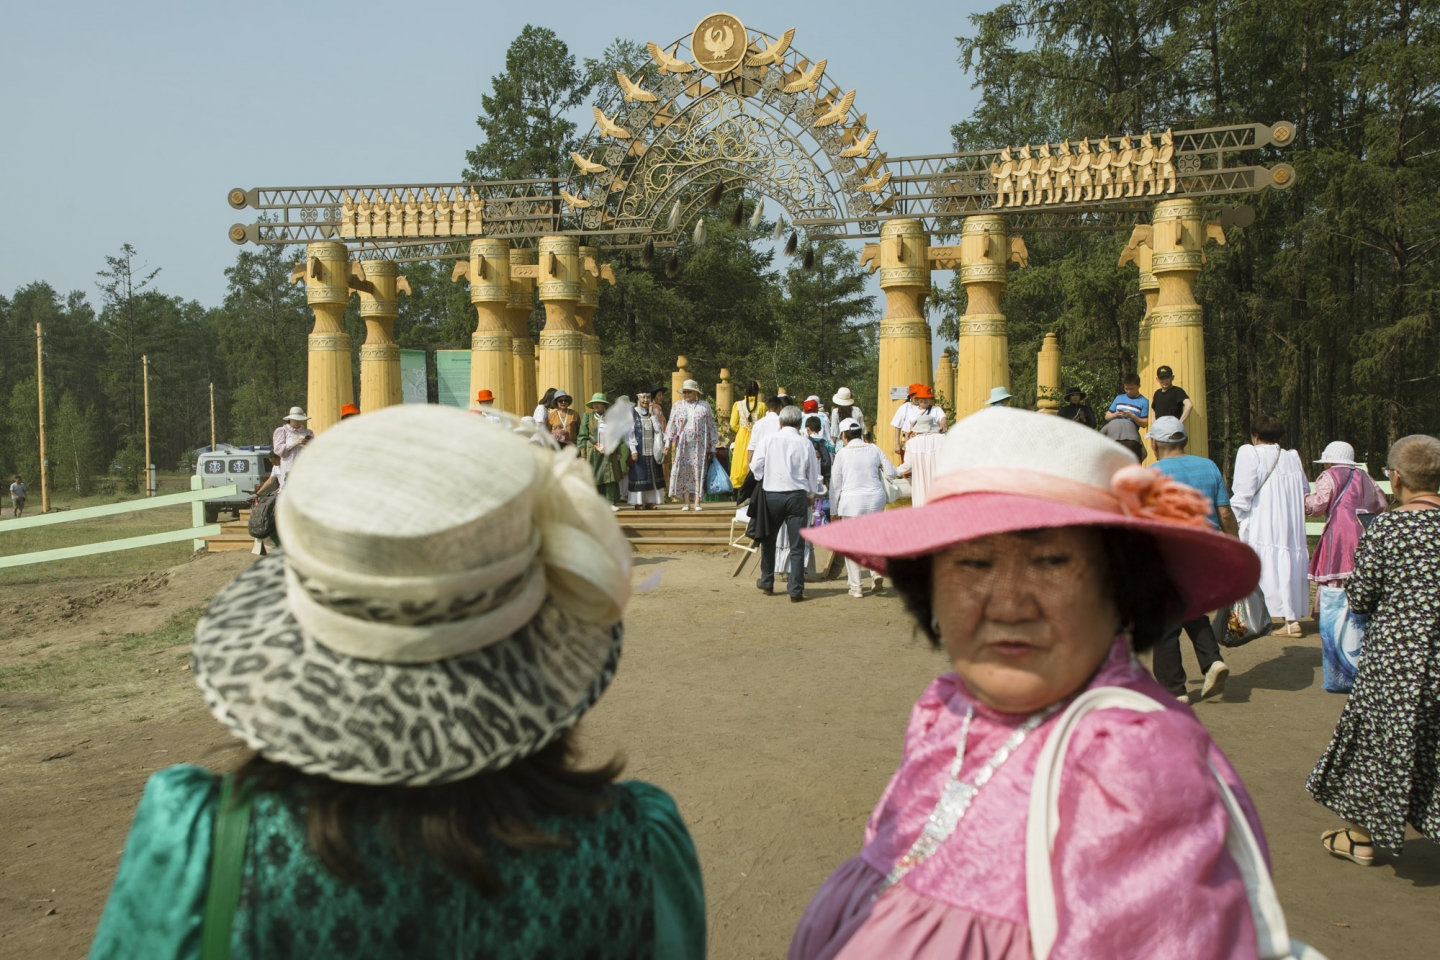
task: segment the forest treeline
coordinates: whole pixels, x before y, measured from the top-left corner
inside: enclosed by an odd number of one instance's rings
[[[970,118],[951,117],[958,150],[1155,130],[1286,120],[1296,123],[1295,145],[1262,158],[1294,164],[1295,187],[1244,198],[1258,210],[1253,226],[1229,229],[1227,246],[1210,245],[1196,294],[1205,309],[1212,456],[1227,470],[1256,413],[1278,413],[1307,462],[1331,439],[1345,439],[1374,464],[1394,438],[1440,424],[1440,340],[1437,336],[1437,246],[1440,242],[1440,0],[1414,3],[1097,0],[1015,0],[959,24],[957,84],[968,69],[982,98]],[[96,289],[62,293],[40,279],[0,299],[0,470],[33,478],[38,470],[34,324],[45,322],[49,454],[56,484],[86,488],[103,476],[132,487],[143,469],[140,356],[150,357],[153,460],[163,468],[179,466],[209,440],[209,384],[214,382],[219,438],[236,443],[264,442],[288,406],[305,402],[306,338],[312,323],[302,286],[288,282],[297,248],[243,248],[228,269],[224,302],[207,306],[165,294],[165,276],[128,245],[98,266]],[[667,379],[678,353],[687,355],[696,380],[712,385],[726,366],[737,385],[750,377],[803,394],[849,385],[866,408],[875,405],[878,311],[850,245],[818,243],[810,272],[767,242],[772,220],[750,229],[751,194],[740,227],[728,225],[738,192],[709,214],[707,244],[683,243],[645,267],[633,250],[610,253],[618,284],[603,287],[596,325],[601,336],[606,389],[613,394]],[[1029,406],[1035,395],[1035,355],[1046,331],[1060,334],[1067,379],[1103,398],[1133,366],[1142,302],[1134,269],[1116,267],[1127,232],[1030,234],[1030,267],[1012,272],[1003,305],[1010,322],[1013,391]],[[568,113],[613,89],[615,68],[636,75],[647,59],[643,46],[622,39],[580,61],[551,30],[527,26],[480,101],[480,143],[464,157],[466,178],[546,176],[564,172],[581,138]],[[451,283],[448,262],[405,265],[414,295],[401,297],[396,339],[410,349],[465,349],[476,320],[464,285]],[[932,320],[951,341],[966,297],[941,273],[928,304]],[[347,316],[357,384],[364,329],[354,300]]]

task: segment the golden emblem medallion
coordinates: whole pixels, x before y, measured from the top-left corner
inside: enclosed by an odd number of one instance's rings
[[[698,65],[712,74],[724,74],[736,69],[741,63],[745,55],[748,42],[747,32],[738,18],[727,13],[718,13],[706,17],[695,28],[690,42],[692,56]]]

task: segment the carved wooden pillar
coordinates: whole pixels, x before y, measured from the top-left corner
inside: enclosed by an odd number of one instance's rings
[[[599,250],[591,246],[579,246],[578,251],[580,266],[580,298],[576,307],[577,324],[582,335],[583,403],[588,404],[590,396],[602,391],[600,345],[592,322],[599,305]]]
[[[357,263],[355,272],[362,284],[359,290],[361,314],[367,329],[367,339],[360,349],[361,383],[360,409],[365,413],[402,402],[400,363],[400,349],[393,339],[393,328],[398,312],[398,293],[411,293],[407,278],[399,276],[397,264],[387,260],[369,260]]]
[[[954,366],[947,352],[943,352],[935,365],[934,388],[937,392],[936,403],[940,402],[942,393],[945,401],[953,405],[955,397],[955,371]]]
[[[508,241],[493,238],[471,240],[469,262],[464,268],[470,284],[470,297],[477,314],[477,327],[471,339],[470,401],[474,402],[479,391],[485,389],[492,391],[496,410],[514,411],[514,357],[507,314],[510,300],[511,270]]]
[[[297,266],[291,282],[303,279],[306,284],[307,302],[314,310],[315,324],[308,338],[307,412],[310,418],[308,426],[318,434],[338,421],[341,405],[353,402],[353,390],[350,337],[344,330],[344,314],[351,292],[348,283],[348,250],[344,243],[324,241],[307,244],[305,262]]]
[[[1010,250],[1006,218],[1001,215],[980,215],[965,218],[962,222],[961,260],[961,282],[967,292],[967,308],[959,323],[955,410],[957,420],[983,408],[994,387],[1002,386],[1009,390],[1010,380],[1007,325],[1000,302],[1006,285]]]
[[[1153,247],[1151,270],[1158,284],[1158,296],[1150,315],[1149,369],[1152,377],[1154,370],[1163,365],[1173,367],[1175,384],[1185,389],[1195,406],[1186,424],[1188,438],[1187,453],[1208,457],[1208,431],[1204,340],[1201,307],[1194,298],[1193,289],[1204,259],[1201,247],[1205,238],[1198,201],[1185,199],[1157,202],[1152,219]]]
[[[734,403],[733,392],[733,387],[730,381],[730,374],[728,368],[722,368],[720,372],[721,381],[716,385],[716,399],[714,412],[722,435],[728,435],[731,409]]]
[[[1037,384],[1037,408],[1041,413],[1057,414],[1060,405],[1061,389],[1061,367],[1062,357],[1056,333],[1046,333],[1038,357]]]
[[[921,308],[930,288],[929,239],[919,221],[903,219],[886,221],[880,231],[880,285],[886,297],[886,307],[879,332],[879,373],[878,408],[874,434],[881,448],[898,463],[900,458],[893,453],[898,441],[890,422],[905,398],[891,399],[891,388],[917,383],[930,384],[929,352],[931,331]]]
[[[671,407],[682,398],[682,386],[684,381],[692,377],[688,367],[688,358],[682,355],[677,357],[676,368],[671,375],[671,389],[668,397]]]
[[[575,399],[575,409],[582,409],[587,397],[583,395],[583,338],[576,319],[576,307],[581,295],[577,242],[573,236],[547,236],[540,239],[537,288],[546,312],[546,324],[541,334],[539,347],[540,381],[546,388],[553,386],[562,389]]]
[[[524,417],[531,414],[538,401],[537,379],[537,360],[534,341],[530,335],[528,324],[535,297],[535,279],[528,277],[516,277],[512,268],[509,299],[506,314],[511,339],[514,394],[513,414]],[[512,248],[509,253],[509,261],[512,267],[533,265],[537,263],[536,252],[533,248]]]

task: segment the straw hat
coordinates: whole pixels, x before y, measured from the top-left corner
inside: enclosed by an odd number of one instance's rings
[[[319,436],[292,470],[276,513],[285,548],[254,564],[220,591],[196,627],[192,666],[209,709],[231,732],[269,759],[348,783],[420,785],[453,781],[506,766],[542,748],[594,704],[613,678],[621,648],[621,616],[629,595],[630,549],[584,462],[535,443],[492,420],[441,406],[393,405]],[[375,487],[403,473],[407,493],[379,512],[372,506]]]
[[[682,382],[682,392],[693,392],[700,393],[701,391],[697,382],[692,379],[688,379]]]
[[[289,412],[283,419],[287,421],[308,421],[309,417],[305,413],[304,409],[299,406],[292,406]]]
[[[856,403],[849,387],[841,387],[832,398],[833,405],[842,406],[852,406]]]
[[[1341,441],[1335,441],[1328,444],[1324,450],[1321,457],[1313,462],[1320,464],[1359,466],[1358,462],[1354,459],[1354,450],[1351,444]]]
[[[1072,526],[1110,526],[1131,528],[1152,535],[1164,557],[1169,575],[1185,601],[1184,619],[1189,619],[1247,596],[1259,581],[1260,559],[1246,543],[1213,530],[1208,499],[1156,470],[1143,469],[1126,449],[1083,425],[1040,413],[992,406],[963,419],[949,431],[940,451],[924,507],[886,511],[802,531],[804,537],[884,574],[888,557],[920,557],[972,539],[1023,530]]]

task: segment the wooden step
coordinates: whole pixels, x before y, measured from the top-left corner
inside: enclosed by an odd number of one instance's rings
[[[727,537],[711,537],[687,536],[685,537],[628,537],[630,544],[637,546],[691,546],[724,547],[730,545]]]
[[[248,551],[253,549],[254,539],[247,535],[241,536],[222,534],[220,536],[205,538],[207,552],[217,552]]]

